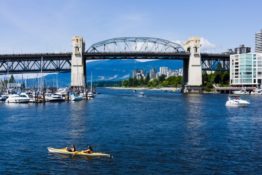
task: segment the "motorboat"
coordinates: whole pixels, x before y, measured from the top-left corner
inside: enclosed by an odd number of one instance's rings
[[[88,99],[90,99],[94,98],[95,94],[94,95],[93,91],[89,91],[87,94]]]
[[[31,95],[33,94],[29,95],[30,101],[30,103],[42,103],[43,101],[43,97],[40,95]]]
[[[83,97],[79,95],[73,94],[70,95],[70,100],[73,101],[79,101],[83,100]]]
[[[69,90],[68,88],[58,88],[57,93],[63,95],[67,95],[67,94]]]
[[[50,102],[60,102],[65,101],[62,96],[63,95],[59,94],[53,93],[55,94],[51,93],[46,93],[45,96],[45,101]]]
[[[16,94],[9,95],[7,99],[6,100],[7,103],[29,103],[30,99],[28,95],[25,93],[21,93],[20,95]]]
[[[249,92],[243,89],[235,91],[233,91],[233,94],[238,95],[248,95],[249,93]]]
[[[6,100],[8,97],[8,95],[1,95],[0,97],[0,101],[6,101]]]
[[[240,96],[232,95],[234,96],[229,96],[227,101],[226,104],[227,107],[244,107],[249,105],[251,103],[247,101],[240,98]]]
[[[262,95],[262,89],[260,89],[257,88],[249,94],[253,95]]]
[[[139,96],[138,94],[139,97],[144,97],[145,93],[144,95],[144,92],[139,92]]]

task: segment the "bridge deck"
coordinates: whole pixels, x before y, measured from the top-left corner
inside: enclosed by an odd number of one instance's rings
[[[11,74],[22,73],[45,72],[61,72],[70,71],[71,67],[71,52],[64,53],[43,53],[21,54],[10,54],[0,55],[0,74],[13,73]],[[83,55],[84,59],[89,60],[112,59],[156,59],[179,60],[188,60],[190,55],[189,53],[185,52],[139,52],[94,52],[93,53],[85,52]],[[211,70],[216,67],[218,62],[220,62],[223,68],[229,70],[229,55],[223,54],[218,54],[202,53],[201,56],[202,62],[202,66],[203,70]]]

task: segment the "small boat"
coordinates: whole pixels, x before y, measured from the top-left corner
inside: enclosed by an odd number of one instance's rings
[[[87,95],[88,99],[90,99],[94,98],[95,95],[94,94],[92,91],[89,91]]]
[[[5,102],[8,103],[29,103],[30,99],[28,95],[25,93],[21,93],[20,95],[16,94],[9,95]]]
[[[91,83],[90,87],[91,87],[89,92],[87,94],[88,99],[93,99],[95,96],[93,88],[92,76],[92,72],[91,74]]]
[[[0,97],[0,101],[6,101],[6,100],[8,97],[8,95],[1,95]]]
[[[240,96],[232,95],[234,96],[230,96],[228,97],[228,101],[226,102],[226,106],[229,107],[244,107],[249,105],[251,103],[245,100],[240,99]]]
[[[48,102],[60,102],[65,101],[62,96],[61,94],[56,94],[56,93],[54,94],[50,93],[46,93],[45,96],[45,100]]]
[[[138,94],[139,97],[144,97],[145,93],[144,95],[144,92],[139,92],[139,96]]]
[[[262,95],[262,89],[256,88],[256,89],[249,94],[253,95]]]
[[[79,101],[83,100],[83,97],[79,95],[73,94],[70,95],[70,100],[73,101]]]
[[[243,88],[240,90],[233,91],[233,94],[238,95],[245,95],[249,94],[248,90],[247,92],[246,89],[247,88]]]
[[[66,149],[68,148],[61,148],[59,149],[55,148],[49,147],[47,148],[49,153],[62,154],[67,155],[80,156],[95,157],[106,157],[111,158],[113,157],[109,154],[99,152],[87,153],[83,152],[85,151],[77,151],[71,152]]]

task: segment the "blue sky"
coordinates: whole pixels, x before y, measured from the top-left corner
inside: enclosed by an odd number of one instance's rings
[[[221,0],[217,1],[205,0],[160,0],[92,0],[0,0],[0,53],[9,53],[50,52],[60,52],[71,51],[71,39],[73,35],[80,35],[84,37],[88,47],[93,43],[110,38],[124,36],[143,36],[156,37],[166,39],[173,41],[183,41],[192,36],[200,36],[206,39],[205,46],[212,51],[223,51],[228,48],[235,47],[243,43],[254,48],[254,34],[262,28],[262,0]]]

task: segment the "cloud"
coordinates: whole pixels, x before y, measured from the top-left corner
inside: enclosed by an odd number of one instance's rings
[[[183,41],[179,40],[174,40],[176,41],[171,41],[173,42],[181,45],[182,47],[183,45]]]
[[[218,47],[207,39],[203,37],[200,38],[201,48],[201,52],[215,52],[215,51],[217,48]],[[176,41],[171,41],[178,44],[179,44],[183,47],[184,44],[186,40],[184,41],[178,40],[174,40]]]
[[[200,41],[201,45],[201,52],[214,52],[215,48],[216,50],[216,45],[212,43],[206,39],[202,37],[201,37]]]

